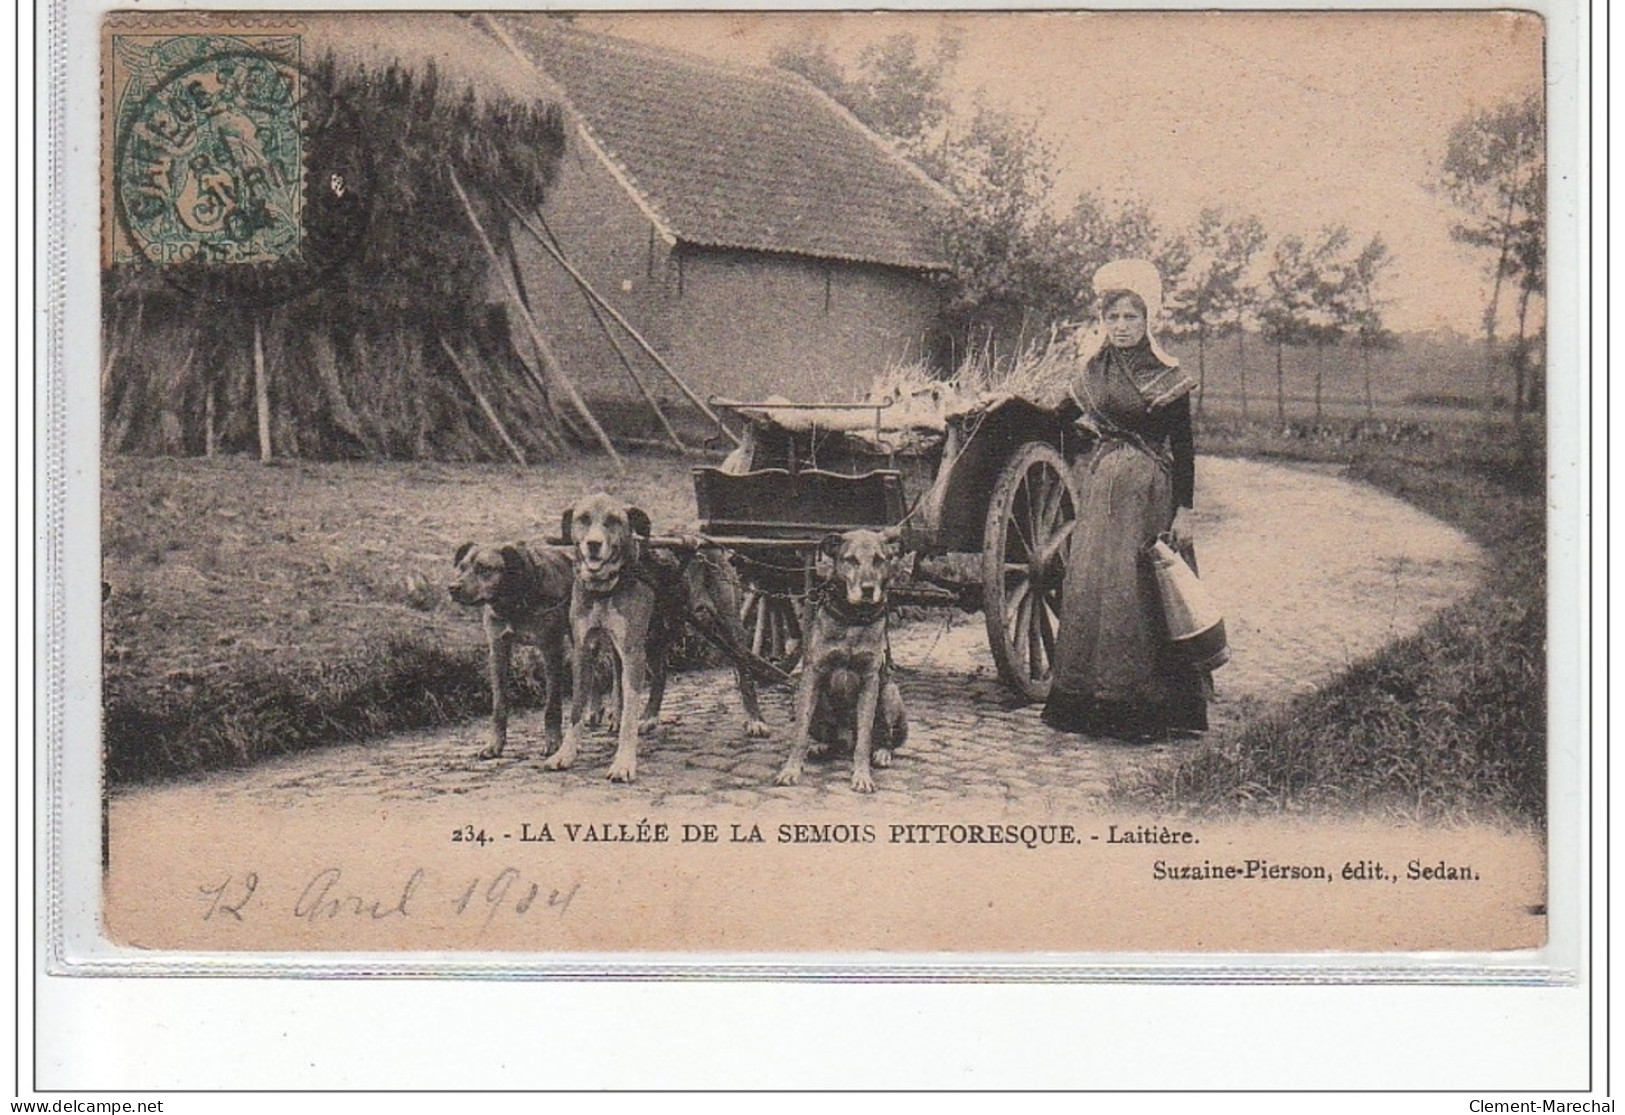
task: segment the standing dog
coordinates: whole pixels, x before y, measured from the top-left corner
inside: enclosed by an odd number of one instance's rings
[[[462,544],[453,556],[457,575],[447,590],[457,604],[483,607],[483,625],[487,638],[492,707],[491,742],[479,752],[480,759],[501,757],[506,747],[509,710],[509,678],[512,649],[516,641],[539,649],[546,691],[544,716],[545,750],[558,746],[561,739],[561,717],[565,654],[573,576],[570,560],[563,552],[545,546],[533,547],[521,542],[501,545]]]
[[[789,755],[776,780],[779,785],[797,784],[816,731],[830,745],[850,731],[853,739],[852,789],[863,794],[874,791],[872,766],[889,767],[893,752],[907,740],[907,722],[900,691],[890,675],[886,588],[900,558],[898,532],[858,530],[825,536],[820,551],[834,561],[834,572],[820,596],[812,600],[805,633],[802,673],[796,697],[794,738]]]
[[[562,532],[571,545],[574,575],[570,604],[570,630],[574,644],[573,675],[575,684],[570,721],[559,750],[543,764],[547,770],[567,769],[577,759],[588,682],[584,675],[591,657],[607,649],[617,668],[621,701],[617,748],[606,776],[612,781],[630,782],[636,779],[638,734],[656,727],[664,693],[666,652],[686,616],[696,614],[721,628],[721,637],[735,649],[744,647],[733,583],[715,547],[704,548],[685,563],[647,549],[651,523],[644,512],[600,493],[582,499],[563,515]],[[752,680],[736,662],[736,672],[750,737],[766,737]]]

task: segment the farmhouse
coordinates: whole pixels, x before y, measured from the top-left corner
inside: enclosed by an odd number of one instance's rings
[[[735,67],[570,28],[553,18],[506,16],[492,31],[558,87],[566,118],[566,151],[539,216],[510,231],[519,283],[562,369],[595,404],[638,397],[632,370],[658,398],[673,400],[673,420],[690,425],[699,413],[624,330],[604,327],[604,309],[541,243],[542,236],[700,397],[753,398],[776,393],[798,401],[854,398],[887,364],[929,357],[938,317],[940,277],[948,270],[933,214],[952,204],[949,194],[800,76],[772,69]]]
[[[155,260],[152,247],[197,250],[201,234],[176,217],[191,196],[226,174],[248,174],[220,145],[223,170],[153,179],[142,166],[193,166],[165,147],[158,112],[178,95],[157,83],[200,38],[153,33],[154,20],[117,20],[118,65],[107,92],[109,134],[127,135],[129,203],[105,214],[103,365],[104,446],[113,452],[261,456],[542,460],[619,434],[696,441],[716,433],[703,416],[709,397],[853,398],[890,364],[931,354],[945,264],[934,215],[953,203],[948,194],[807,81],[783,71],[732,67],[576,30],[547,17],[396,13],[359,22],[312,14],[239,33],[223,22],[220,40],[318,94],[296,102],[309,120],[244,95],[235,70],[197,80],[227,104],[205,124],[246,113],[261,130],[304,137],[281,181],[304,180],[304,194],[233,218],[246,237],[270,214],[299,212],[303,237],[253,233],[263,260],[246,269],[203,255],[177,267]],[[171,184],[170,194],[149,196],[151,180]],[[135,252],[127,229],[146,230]]]

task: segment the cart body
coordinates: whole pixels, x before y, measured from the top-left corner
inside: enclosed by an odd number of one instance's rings
[[[932,392],[884,403],[835,406],[715,401],[747,421],[741,446],[719,467],[696,468],[693,475],[702,531],[732,550],[745,587],[743,617],[756,653],[781,661],[793,660],[800,646],[800,605],[814,584],[818,544],[827,533],[900,527],[906,550],[914,555],[911,573],[892,586],[894,603],[954,607],[985,612],[991,649],[1002,677],[1028,699],[1042,699],[1048,689],[1067,545],[1078,502],[1069,466],[1084,446],[1083,434],[1060,412],[1012,395],[990,396],[967,403]]]

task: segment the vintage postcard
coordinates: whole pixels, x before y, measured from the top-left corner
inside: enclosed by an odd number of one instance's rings
[[[1111,956],[1340,954],[1424,967],[1446,953],[1508,972],[1553,969],[1552,855],[1578,856],[1584,716],[1550,720],[1548,654],[1579,654],[1575,621],[1548,632],[1547,532],[1575,529],[1572,500],[1548,523],[1547,417],[1586,405],[1573,318],[1547,314],[1548,282],[1570,290],[1547,229],[1549,140],[1544,18],[1523,12],[139,12],[101,19],[98,273],[72,276],[97,304],[100,417],[100,957],[503,953],[536,961],[729,954],[874,958],[943,955],[1038,963]]]

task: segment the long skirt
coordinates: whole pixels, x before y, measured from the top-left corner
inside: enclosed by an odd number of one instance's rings
[[[1126,738],[1154,737],[1172,731],[1205,731],[1208,676],[1174,659],[1146,547],[1170,525],[1174,512],[1171,481],[1167,467],[1132,443],[1107,440],[1076,464],[1081,500],[1065,575],[1052,688],[1042,719],[1060,730]],[[1185,553],[1194,566],[1194,553]]]

